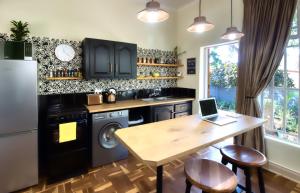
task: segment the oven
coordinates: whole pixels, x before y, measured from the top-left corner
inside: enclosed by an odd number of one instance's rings
[[[53,182],[81,174],[87,171],[89,161],[88,142],[89,133],[88,128],[88,113],[85,107],[67,107],[60,105],[55,105],[48,108],[46,126],[46,130],[44,138],[46,146],[45,150],[46,158],[46,175],[49,182]]]

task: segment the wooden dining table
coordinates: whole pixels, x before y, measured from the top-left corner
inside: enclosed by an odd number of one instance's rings
[[[163,165],[178,158],[180,158],[195,153],[200,150],[227,139],[249,131],[262,125],[267,121],[263,119],[242,115],[235,116],[236,122],[221,126],[205,121],[198,114],[179,118],[152,123],[117,130],[115,133],[116,138],[138,159],[143,163],[150,167],[156,167],[157,173],[156,189],[158,193],[163,193]],[[220,115],[228,116],[228,112],[221,111]]]

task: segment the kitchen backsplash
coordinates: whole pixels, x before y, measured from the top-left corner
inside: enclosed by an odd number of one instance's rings
[[[39,94],[42,95],[56,94],[77,93],[93,92],[97,87],[104,90],[113,87],[119,90],[125,91],[126,90],[142,89],[165,88],[177,87],[177,80],[138,80],[134,79],[124,80],[73,80],[49,81],[45,79],[49,74],[50,71],[56,69],[68,68],[74,69],[81,68],[82,64],[82,56],[81,41],[75,41],[55,39],[44,37],[43,38],[37,37],[31,37],[29,40],[34,44],[34,58],[38,61],[39,77]],[[70,45],[73,47],[76,53],[74,59],[69,62],[63,62],[57,59],[55,55],[55,47],[62,43]],[[163,58],[166,60],[173,60],[175,52],[150,49],[146,49],[138,48],[138,57],[159,58]],[[162,75],[167,76],[176,76],[177,70],[176,68],[164,67],[138,66],[137,73],[140,74],[148,74],[151,72],[158,72]],[[0,34],[0,40],[9,40],[9,36],[5,34]]]

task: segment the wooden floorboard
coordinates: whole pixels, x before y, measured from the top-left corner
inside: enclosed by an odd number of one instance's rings
[[[69,179],[53,184],[46,184],[46,180],[41,180],[40,184],[35,186],[18,192],[19,193],[152,193],[156,192],[155,187],[156,179],[155,168],[149,168],[142,164],[132,156],[129,156],[128,159],[119,161],[111,164],[93,169],[86,174]],[[183,193],[185,189],[185,179],[183,171],[184,160],[189,158],[187,157],[179,160],[175,160],[164,166],[165,171],[164,174],[164,193]],[[267,193],[300,193],[300,184],[298,184],[282,177],[283,176],[276,175],[267,171],[264,171],[265,185]],[[219,151],[215,148],[211,147],[190,156],[193,156],[215,160],[220,162],[221,158]],[[259,193],[258,188],[256,175],[254,173],[252,180],[253,191]],[[239,184],[244,184],[244,176],[242,172],[238,171]],[[199,193],[202,191],[192,187],[192,193]]]

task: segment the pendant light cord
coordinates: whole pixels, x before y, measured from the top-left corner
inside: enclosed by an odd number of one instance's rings
[[[199,0],[199,16],[201,16],[201,0]]]
[[[233,18],[233,5],[232,1],[234,0],[231,0],[231,26],[232,28]]]

